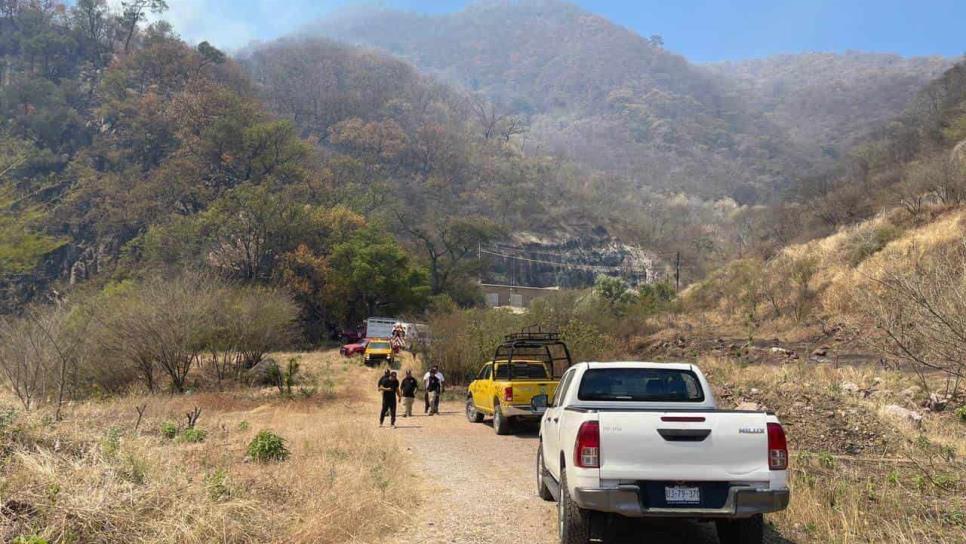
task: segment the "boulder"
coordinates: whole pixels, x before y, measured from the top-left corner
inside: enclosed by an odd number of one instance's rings
[[[248,383],[253,386],[267,386],[276,385],[277,378],[280,372],[280,368],[278,364],[274,359],[268,358],[262,360],[245,372],[245,378]]]
[[[887,415],[899,419],[904,420],[916,426],[920,426],[922,421],[922,415],[914,411],[895,404],[891,404],[883,407],[882,412]]]
[[[738,404],[735,408],[736,410],[745,411],[760,411],[763,409],[759,403],[749,401],[745,401]]]

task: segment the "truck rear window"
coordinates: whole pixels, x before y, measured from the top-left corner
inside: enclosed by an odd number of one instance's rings
[[[548,378],[546,365],[542,363],[513,363],[512,379],[535,379],[540,380]],[[510,379],[509,369],[509,365],[505,364],[501,364],[496,367],[495,379]]]
[[[587,370],[582,377],[578,392],[578,400],[591,401],[673,402],[700,402],[704,400],[704,394],[696,375],[687,370],[630,368],[603,368]]]

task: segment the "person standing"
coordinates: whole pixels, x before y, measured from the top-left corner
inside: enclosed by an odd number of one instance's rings
[[[405,378],[401,381],[400,386],[404,411],[403,417],[412,417],[412,410],[418,388],[418,382],[412,375],[412,371],[407,369]]]
[[[430,400],[430,396],[428,387],[431,374],[435,374],[438,378],[440,382],[440,391],[442,390],[442,386],[444,381],[443,374],[439,371],[438,366],[434,365],[425,373],[423,378],[425,407],[423,412],[428,414],[433,404]],[[436,410],[438,413],[438,395],[435,404]]]
[[[428,396],[428,411],[429,415],[438,415],[439,400],[442,390],[443,385],[442,376],[434,366],[427,374],[425,381],[426,385],[426,389]]]
[[[382,405],[380,413],[380,427],[383,426],[386,413],[390,412],[390,423],[392,428],[395,428],[397,403],[397,399],[400,395],[399,386],[399,382],[397,378],[396,372],[391,372],[387,369],[385,373],[378,383],[378,389],[382,394]]]

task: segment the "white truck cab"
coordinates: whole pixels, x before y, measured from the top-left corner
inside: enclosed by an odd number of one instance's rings
[[[788,455],[785,434],[776,416],[763,412],[718,410],[707,379],[695,365],[682,363],[617,362],[601,363],[577,363],[566,372],[541,421],[540,440],[536,463],[538,492],[545,500],[557,500],[561,543],[568,544],[603,541],[612,514],[628,517],[682,517],[716,521],[721,544],[763,542],[763,514],[782,510],[788,505],[787,468]]]

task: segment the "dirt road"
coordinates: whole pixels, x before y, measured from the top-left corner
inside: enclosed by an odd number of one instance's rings
[[[534,466],[537,437],[534,433],[497,437],[489,423],[471,424],[464,417],[462,404],[451,402],[441,405],[441,416],[423,417],[421,404],[417,403],[418,415],[411,419],[399,419],[397,430],[387,431],[397,433],[413,457],[417,471],[426,474],[427,499],[414,517],[412,526],[391,541],[409,544],[549,544],[557,541],[555,504],[541,501],[535,494]],[[629,522],[618,527],[615,544],[647,543],[652,544],[710,544],[718,542],[712,525],[682,522],[656,523]]]

